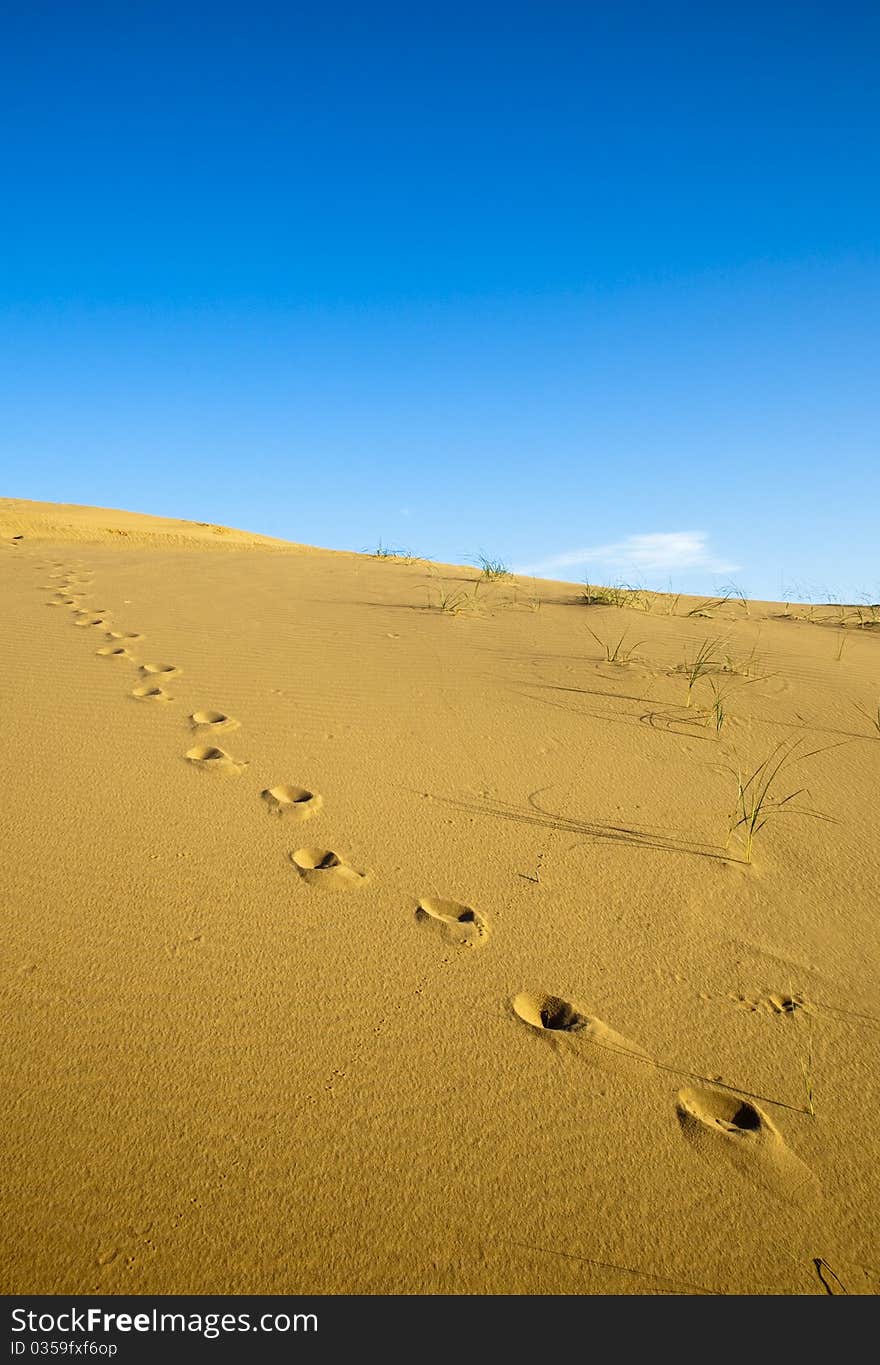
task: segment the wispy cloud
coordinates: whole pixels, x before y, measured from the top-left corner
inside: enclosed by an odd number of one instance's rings
[[[533,576],[546,575],[555,569],[585,567],[591,564],[599,564],[618,573],[671,573],[689,570],[702,570],[714,573],[730,573],[741,567],[716,555],[710,550],[707,533],[698,531],[680,531],[633,535],[614,543],[573,550],[552,556],[538,563],[516,569],[519,573]]]

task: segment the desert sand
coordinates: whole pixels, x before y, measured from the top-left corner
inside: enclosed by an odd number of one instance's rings
[[[0,502],[2,709],[3,1291],[9,1293],[854,1294],[880,1289],[880,989],[878,985],[880,628],[869,610],[639,595],[588,605],[576,584],[481,578],[478,569],[313,549],[209,525],[7,499]],[[772,782],[748,861],[744,824],[730,832],[738,785],[772,755],[789,757]],[[688,698],[684,671],[707,641],[710,667]]]

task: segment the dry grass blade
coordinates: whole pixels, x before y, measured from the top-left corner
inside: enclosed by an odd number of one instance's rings
[[[874,713],[854,703],[854,709],[866,720],[876,733],[878,738],[880,738],[880,701],[879,699]]]

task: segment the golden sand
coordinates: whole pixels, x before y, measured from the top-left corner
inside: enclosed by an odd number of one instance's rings
[[[112,511],[1,500],[2,666],[3,1291],[21,1293],[875,1293],[880,1288],[878,850],[880,634],[868,613],[648,596],[624,606],[585,605],[575,584],[480,579],[477,570],[317,550],[219,528]],[[743,824],[728,838],[738,779],[791,750],[770,788],[748,862]],[[707,640],[713,667],[688,693],[682,670]]]

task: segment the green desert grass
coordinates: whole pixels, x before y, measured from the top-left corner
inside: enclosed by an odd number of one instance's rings
[[[779,779],[791,764],[824,751],[814,751],[808,754],[795,754],[803,739],[793,741],[782,740],[768,756],[746,776],[741,769],[731,770],[736,780],[737,789],[735,806],[729,818],[727,847],[735,834],[741,832],[746,863],[751,863],[755,838],[770,820],[782,814],[798,814],[827,821],[831,818],[816,811],[791,804],[807,791],[802,787],[783,795],[779,795]]]
[[[385,560],[388,559],[404,559],[409,557],[408,552],[402,549],[389,546],[380,540],[374,549],[366,551],[371,557]]]
[[[686,707],[691,706],[694,687],[700,679],[711,673],[719,671],[722,663],[721,651],[725,642],[718,638],[705,638],[691,657],[686,657],[684,661],[675,671],[683,674],[687,680]]]
[[[504,580],[512,578],[512,571],[506,563],[499,559],[494,559],[481,554],[475,560],[476,565],[480,568],[484,578],[491,581]]]
[[[724,723],[727,717],[727,712],[725,704],[727,695],[730,689],[720,686],[714,678],[709,680],[713,695],[713,701],[707,715],[711,716],[716,734],[720,736]]]
[[[718,610],[726,604],[728,600],[728,595],[723,592],[718,597],[707,599],[697,605],[685,613],[687,617],[692,617],[711,616]]]
[[[742,606],[746,615],[750,615],[750,607],[749,600],[743,589],[738,585],[734,583],[729,583],[723,591],[727,600],[736,601]]]
[[[616,643],[608,643],[588,627],[588,632],[603,650],[606,662],[618,664],[630,663],[635,656],[635,652],[643,642],[639,641],[629,647],[624,647],[624,641],[628,631],[623,632]]]
[[[651,609],[650,597],[645,588],[623,584],[616,584],[605,586],[585,583],[581,595],[586,605],[601,605],[619,608],[634,608],[646,611]]]
[[[473,615],[478,613],[482,608],[483,603],[479,596],[481,580],[477,580],[471,590],[461,587],[452,587],[442,582],[435,585],[436,600],[430,604],[435,605],[440,612],[452,616]]]

